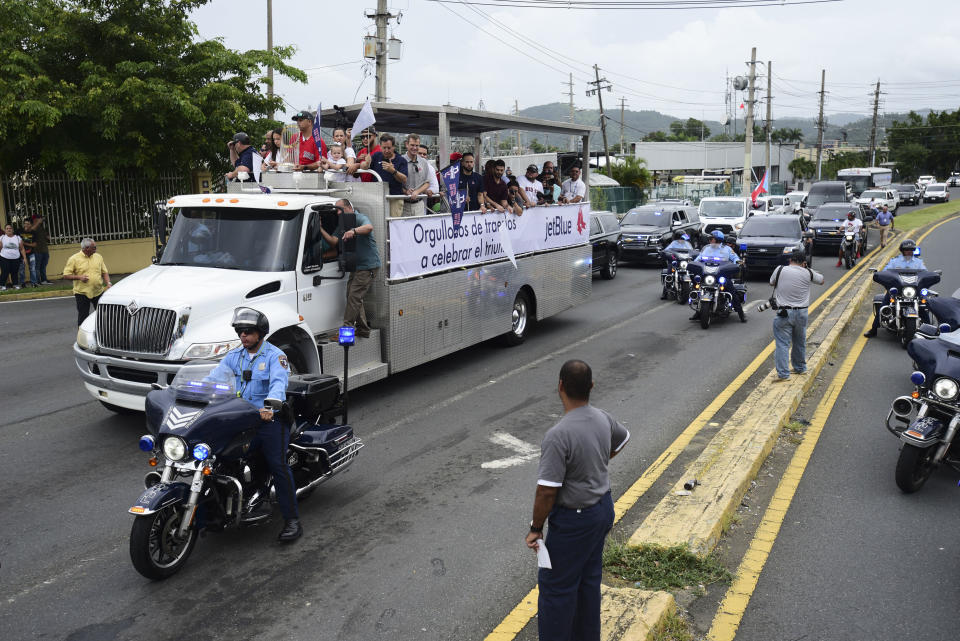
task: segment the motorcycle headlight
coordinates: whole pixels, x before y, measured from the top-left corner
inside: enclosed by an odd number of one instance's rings
[[[916,295],[916,288],[908,286],[904,288],[902,294],[904,298],[909,299],[913,299]]]
[[[197,359],[216,358],[225,355],[227,352],[240,346],[241,344],[239,340],[233,340],[229,341],[223,342],[192,344],[184,353],[184,359]]]
[[[745,223],[740,222],[735,224],[734,227],[735,230],[740,230],[743,228],[744,224]]]
[[[186,444],[180,437],[167,437],[163,443],[163,451],[166,458],[172,461],[177,461],[182,460],[186,452]]]
[[[679,265],[680,269],[684,270],[687,269],[688,264],[687,261],[680,261]]]
[[[704,279],[704,284],[708,286],[713,285],[716,281],[715,277],[711,275],[707,275]]]
[[[959,389],[957,383],[951,379],[947,378],[939,378],[934,382],[933,389],[934,393],[943,400],[952,400],[957,397]]]

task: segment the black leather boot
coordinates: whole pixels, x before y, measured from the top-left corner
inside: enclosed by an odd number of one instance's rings
[[[278,536],[278,540],[282,542],[291,542],[297,540],[303,534],[303,529],[298,519],[290,519],[285,521],[285,526]]]

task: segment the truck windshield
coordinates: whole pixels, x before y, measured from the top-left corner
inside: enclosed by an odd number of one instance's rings
[[[878,191],[867,191],[863,192],[861,196],[862,198],[885,199],[886,197],[886,191]]]
[[[295,271],[301,225],[302,212],[235,208],[197,207],[183,207],[178,210],[174,226],[159,263],[163,265],[178,265],[267,272]]]
[[[740,239],[748,237],[774,237],[800,238],[799,224],[795,217],[785,217],[768,218],[755,217],[748,219],[738,237]]]
[[[626,214],[621,222],[622,225],[638,225],[663,226],[669,226],[670,220],[670,215],[659,209],[636,209],[630,211]]]
[[[843,205],[841,206],[824,206],[817,209],[813,217],[814,220],[842,220],[846,219],[847,212],[852,211],[852,206]]]
[[[736,218],[745,216],[744,203],[737,201],[715,201],[703,200],[700,204],[700,208],[699,213],[701,217],[725,217]]]
[[[865,190],[873,186],[872,181],[872,177],[868,175],[844,175],[842,176],[838,175],[838,180],[842,180],[848,182],[855,194],[860,194]]]

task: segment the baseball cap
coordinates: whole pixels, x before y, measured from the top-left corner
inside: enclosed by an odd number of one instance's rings
[[[299,121],[303,119],[313,119],[314,117],[313,113],[309,111],[300,111],[295,114],[292,119],[294,121]]]
[[[526,169],[527,172],[533,171],[535,172],[539,172],[539,167],[535,164],[530,164]]]
[[[458,152],[454,152],[450,154],[450,162],[454,162],[458,161],[462,159],[462,154]]]
[[[251,141],[249,135],[244,132],[236,132],[232,138],[233,142],[248,145],[252,142]]]

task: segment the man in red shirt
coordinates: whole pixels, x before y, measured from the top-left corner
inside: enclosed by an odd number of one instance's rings
[[[377,143],[376,132],[372,127],[364,130],[361,134],[361,139],[364,146],[357,153],[357,160],[359,164],[366,155],[372,155],[382,151],[381,146]],[[373,182],[376,180],[371,174],[360,174],[361,181],[366,182]]]
[[[300,111],[293,117],[293,121],[297,122],[299,129],[299,155],[294,171],[315,170],[319,167],[321,157],[326,157],[327,151],[325,143],[321,138],[321,148],[318,152],[315,140],[313,138],[313,114],[308,111]]]

